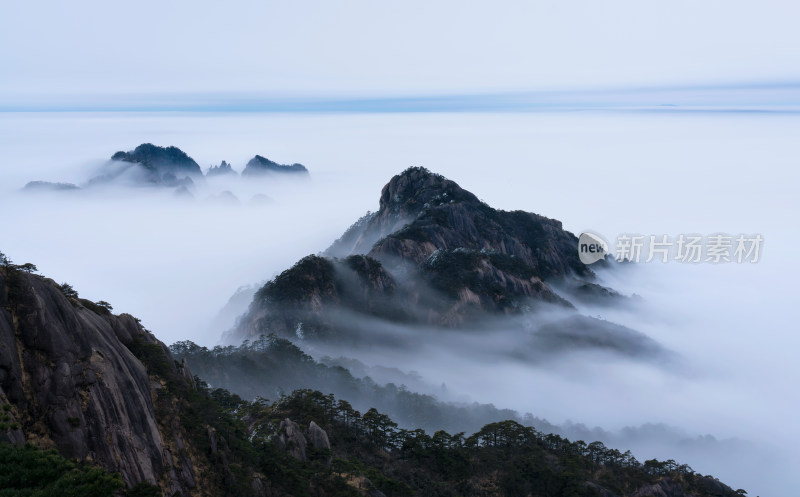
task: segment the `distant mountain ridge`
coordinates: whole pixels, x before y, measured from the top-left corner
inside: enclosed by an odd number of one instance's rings
[[[156,175],[163,181],[166,175],[171,174],[177,178],[182,176],[195,177],[202,176],[202,171],[199,165],[183,151],[174,146],[162,147],[148,143],[137,146],[133,151],[119,151],[112,155],[111,160],[139,164]]]
[[[207,178],[226,176],[240,176],[229,163],[223,160],[220,165],[209,167],[205,175],[197,162],[184,151],[174,146],[163,147],[148,143],[144,143],[129,151],[118,151],[112,155],[101,173],[91,178],[84,187],[95,187],[110,184],[121,184],[129,186],[150,186],[176,188],[177,192],[184,195],[191,192],[197,182],[202,182]],[[251,178],[272,176],[309,177],[309,170],[301,164],[282,165],[256,154],[247,164],[242,172],[241,176]],[[29,192],[51,192],[73,190],[80,190],[81,186],[72,184],[43,181],[31,181],[22,189]]]
[[[266,174],[271,174],[275,173],[307,176],[308,172],[307,168],[301,164],[282,165],[268,159],[259,155],[255,155],[247,164],[245,168],[242,172],[242,176],[262,176]]]

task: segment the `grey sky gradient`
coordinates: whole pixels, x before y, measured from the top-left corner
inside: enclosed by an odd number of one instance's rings
[[[45,1],[8,1],[0,5],[0,95],[8,98],[108,94],[259,93],[275,97],[318,95],[345,97],[490,93],[589,88],[800,81],[798,3],[781,0],[749,1],[650,0],[485,2],[266,1],[141,1],[126,4],[92,0],[71,2]]]

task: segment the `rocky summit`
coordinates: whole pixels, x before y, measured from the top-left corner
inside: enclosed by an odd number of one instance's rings
[[[618,295],[594,282],[595,274],[578,259],[576,236],[563,229],[561,222],[528,212],[496,210],[454,182],[423,168],[410,168],[391,179],[381,192],[380,209],[359,219],[324,254],[306,257],[257,291],[249,310],[228,337],[234,341],[270,333],[289,337],[345,340],[349,338],[363,340],[377,322],[406,325],[421,325],[450,328],[484,327],[502,317],[526,315],[539,308],[550,307],[570,311],[574,305],[552,288],[553,283],[590,292]],[[629,335],[630,330],[620,330],[622,335]]]
[[[175,186],[181,183],[202,177],[202,171],[199,165],[183,151],[174,146],[164,147],[157,146],[149,143],[138,145],[134,150],[128,152],[120,151],[112,155],[111,160],[126,163],[138,165],[142,170],[145,181],[157,184],[164,184],[168,186]]]
[[[260,155],[256,155],[247,163],[245,168],[242,173],[242,176],[248,176],[252,177],[268,175],[276,173],[303,176],[308,176],[308,171],[306,167],[297,163],[289,165],[283,165],[268,159]]]

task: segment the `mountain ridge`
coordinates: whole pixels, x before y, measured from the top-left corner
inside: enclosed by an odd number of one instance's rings
[[[596,283],[596,274],[579,260],[576,236],[564,230],[560,221],[528,212],[495,210],[453,181],[423,168],[411,167],[390,179],[381,192],[378,210],[359,219],[323,253],[306,257],[258,290],[248,310],[223,339],[235,342],[273,332],[287,338],[355,342],[377,338],[368,331],[376,319],[417,327],[467,328],[496,327],[500,320],[516,316],[533,316],[535,310],[552,308],[573,312],[571,289],[580,289],[576,302],[597,295],[609,302],[624,299],[621,295]],[[611,348],[635,355],[635,350],[659,350],[653,341],[642,347],[624,344],[632,335],[628,329],[586,318],[577,327],[594,328],[606,335],[612,325],[617,327],[616,342]],[[587,330],[579,341],[587,345],[594,341]],[[520,327],[520,323],[502,322],[503,326]],[[550,283],[559,283],[558,293]]]

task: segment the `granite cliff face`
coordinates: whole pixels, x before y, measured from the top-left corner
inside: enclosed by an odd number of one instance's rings
[[[9,405],[13,423],[8,431],[0,434],[0,440],[20,444],[28,441],[42,448],[55,448],[65,456],[95,463],[113,472],[119,472],[129,486],[143,481],[158,485],[166,492],[186,495],[201,494],[196,489],[203,476],[198,471],[197,452],[175,420],[168,419],[158,408],[159,398],[167,392],[163,377],[155,377],[134,353],[145,351],[164,355],[163,373],[188,380],[192,378],[187,367],[175,364],[167,348],[150,334],[130,315],[113,315],[105,308],[73,296],[66,296],[52,280],[17,270],[0,267],[0,404]]]
[[[322,255],[308,256],[257,291],[247,313],[225,337],[234,342],[270,333],[292,338],[360,343],[387,339],[387,333],[373,333],[376,328],[399,326],[494,329],[502,319],[528,315],[537,309],[552,308],[573,313],[572,293],[553,291],[552,282],[563,288],[582,289],[576,300],[598,294],[613,300],[622,296],[594,282],[595,274],[578,259],[577,237],[563,229],[561,222],[528,212],[495,210],[452,181],[422,168],[411,168],[391,179],[381,192],[380,209],[361,218]],[[656,343],[631,330],[589,318],[571,319],[563,343],[607,348],[634,355],[644,350],[658,350]],[[541,330],[549,339],[536,339],[539,348],[554,346],[558,341],[551,331]],[[610,340],[599,341],[591,334],[594,328]],[[504,322],[502,326],[518,327],[522,324]]]

